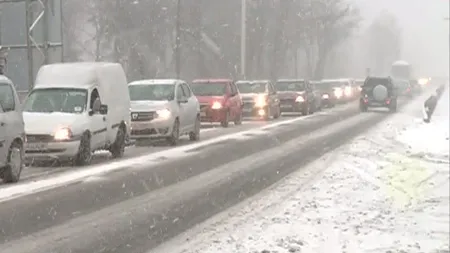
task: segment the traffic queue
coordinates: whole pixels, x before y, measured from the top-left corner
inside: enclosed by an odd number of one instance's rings
[[[173,146],[177,145],[181,136],[186,135],[192,141],[199,141],[201,123],[219,123],[223,127],[242,124],[243,117],[255,117],[261,120],[277,119],[284,113],[312,114],[325,108],[348,102],[359,98],[360,87],[354,79],[344,79],[313,81],[301,79],[260,80],[198,79],[190,82],[174,79],[157,79],[139,80],[128,83],[125,72],[120,64],[103,62],[79,62],[44,65],[39,69],[34,85],[21,105],[12,81],[0,75],[0,129],[0,178],[7,183],[17,182],[26,163],[51,160],[72,162],[76,166],[90,165],[94,150],[108,150],[114,158],[123,157],[128,140],[162,140]]]

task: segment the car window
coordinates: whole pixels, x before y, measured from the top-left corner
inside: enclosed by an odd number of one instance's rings
[[[180,84],[179,86],[178,84],[176,92],[176,97],[177,99],[181,99],[187,96],[185,95],[183,90]]]
[[[0,102],[2,106],[4,111],[6,112],[15,110],[15,97],[14,92],[10,84],[8,83],[0,83]]]
[[[182,83],[181,86],[186,97],[189,98],[192,96],[190,89],[186,83]]]
[[[220,82],[212,83],[207,83],[195,82],[190,84],[190,87],[193,93],[197,96],[222,96],[227,93],[227,84],[225,83]]]

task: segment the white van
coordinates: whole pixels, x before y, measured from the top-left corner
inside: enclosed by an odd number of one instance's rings
[[[120,157],[124,154],[125,143],[129,136],[130,130],[130,100],[125,72],[119,63],[93,62],[80,62],[78,63],[61,63],[42,66],[38,72],[34,88],[29,94],[24,102],[23,111],[27,141],[25,151],[26,161],[55,159],[59,160],[72,160],[75,165],[88,165],[95,150],[109,150],[113,157]]]

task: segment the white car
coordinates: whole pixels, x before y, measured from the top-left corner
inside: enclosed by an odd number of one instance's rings
[[[80,63],[61,63],[42,66],[37,75],[35,85],[25,101],[23,109],[23,114],[25,122],[25,131],[27,136],[26,153],[27,160],[72,160],[75,165],[86,165],[90,163],[94,150],[109,150],[113,157],[120,157],[124,154],[126,140],[129,134],[130,124],[130,116],[129,111],[130,101],[128,93],[126,76],[121,65],[117,63],[87,62]]]
[[[181,80],[160,79],[158,80],[142,80],[133,82],[129,84],[129,91],[131,103],[131,138],[136,140],[143,139],[165,139],[172,145],[176,145],[181,135],[189,135],[190,140],[195,141],[200,139],[200,108],[199,103],[186,82]]]
[[[24,145],[25,139],[24,122],[17,93],[11,80],[0,74],[0,179],[7,183],[11,183],[19,181],[20,175],[24,166]]]

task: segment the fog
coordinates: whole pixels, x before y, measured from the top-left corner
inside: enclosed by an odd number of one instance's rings
[[[395,15],[402,28],[402,44],[401,57],[413,65],[418,75],[426,73],[433,76],[448,76],[449,70],[449,21],[444,19],[449,17],[449,1],[445,0],[355,0],[361,10],[361,14],[364,19],[364,25],[368,24],[382,11],[387,11]]]

